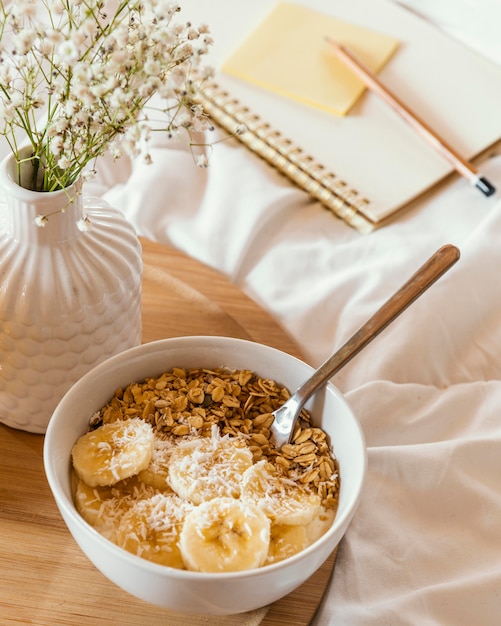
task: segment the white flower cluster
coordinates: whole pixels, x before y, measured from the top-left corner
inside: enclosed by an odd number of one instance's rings
[[[202,67],[202,58],[212,42],[207,26],[194,27],[189,23],[177,23],[180,6],[167,0],[0,0],[0,131],[17,157],[19,150],[18,140],[33,147],[32,161],[35,169],[43,168],[43,191],[67,188],[85,171],[92,171],[88,164],[109,150],[116,157],[126,154],[136,156],[142,152],[148,160],[148,140],[153,130],[164,130],[173,135],[182,127],[190,133],[205,130],[211,126],[201,107],[192,103],[198,82],[210,76],[211,70]]]

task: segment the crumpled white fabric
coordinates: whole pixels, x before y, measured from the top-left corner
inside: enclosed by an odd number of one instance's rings
[[[361,504],[340,548],[333,579],[314,622],[315,626],[415,625],[496,626],[501,622],[501,206],[500,193],[488,199],[457,176],[385,228],[365,236],[348,227],[233,140],[215,145],[208,170],[197,169],[187,148],[158,141],[152,153],[154,165],[102,163],[95,189],[130,218],[140,234],[179,248],[224,273],[266,309],[295,338],[307,361],[317,366],[338,347],[439,247],[450,242],[461,248],[461,260],[335,377],[334,382],[346,395],[362,423],[369,451],[369,470]],[[488,0],[401,0],[406,5],[501,64],[498,27],[501,19],[501,3]],[[481,170],[501,191],[501,157],[491,157]]]
[[[501,573],[499,527],[501,508],[499,492],[501,429],[499,422],[499,404],[501,400],[501,381],[493,380],[458,384],[445,388],[414,383],[398,384],[381,380],[365,384],[347,395],[353,407],[361,417],[369,448],[369,473],[360,507],[340,548],[332,585],[315,623],[339,625],[410,624],[470,626],[499,624],[500,610],[499,590]]]

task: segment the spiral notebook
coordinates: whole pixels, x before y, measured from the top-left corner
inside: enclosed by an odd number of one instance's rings
[[[277,3],[270,0],[255,0],[251,3],[234,3],[229,0],[212,0],[211,4],[198,0],[186,0],[185,12],[194,22],[207,21],[213,35],[212,63],[218,68],[214,82],[204,87],[199,97],[209,116],[231,134],[242,123],[249,130],[238,137],[241,142],[347,223],[362,232],[369,232],[383,225],[454,171],[451,165],[375,95],[366,91],[358,95],[345,115],[337,115],[260,84],[225,72],[225,64],[264,23]],[[383,64],[378,77],[466,159],[472,160],[493,150],[501,141],[501,116],[497,113],[501,95],[501,68],[441,32],[435,27],[391,0],[304,0],[300,5],[353,25],[373,31],[398,41],[398,47]],[[466,193],[477,193],[467,182],[463,181]]]

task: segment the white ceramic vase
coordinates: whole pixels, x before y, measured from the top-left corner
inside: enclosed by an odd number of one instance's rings
[[[0,163],[0,421],[11,427],[42,434],[58,402],[74,382],[95,365],[112,355],[141,342],[141,293],[142,265],[140,244],[133,228],[119,212],[100,199],[82,195],[79,181],[66,190],[54,192],[34,192],[17,185],[16,161],[11,155]],[[80,230],[77,222],[86,215],[90,221],[90,229]],[[44,227],[36,226],[36,215],[51,215]]]

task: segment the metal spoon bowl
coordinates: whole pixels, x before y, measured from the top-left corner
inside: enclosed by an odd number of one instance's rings
[[[304,405],[312,395],[369,343],[450,268],[460,257],[460,249],[448,243],[436,251],[398,291],[386,301],[366,323],[337,351],[322,364],[291,396],[281,407],[273,412],[274,420],[271,426],[271,441],[277,448],[289,442],[293,433],[295,424]]]

